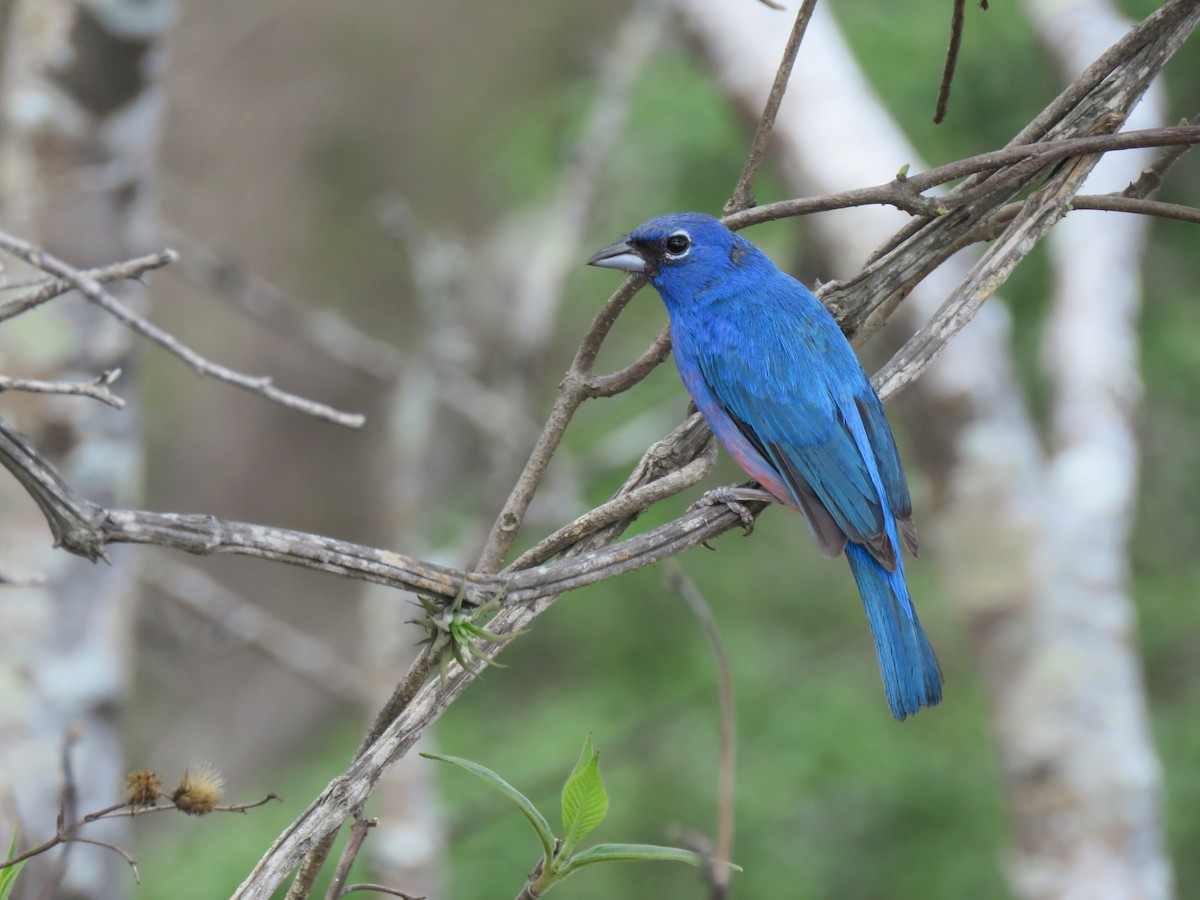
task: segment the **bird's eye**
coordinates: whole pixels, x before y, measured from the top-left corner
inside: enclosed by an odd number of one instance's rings
[[[680,257],[686,254],[692,244],[689,237],[686,233],[680,232],[669,236],[665,243],[665,247],[669,255],[676,257]]]

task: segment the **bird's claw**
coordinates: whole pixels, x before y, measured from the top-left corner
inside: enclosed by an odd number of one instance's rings
[[[753,533],[755,522],[755,516],[743,502],[737,488],[726,486],[716,488],[707,492],[689,508],[689,511],[720,505],[724,506],[738,517],[744,529],[744,536],[748,536]]]

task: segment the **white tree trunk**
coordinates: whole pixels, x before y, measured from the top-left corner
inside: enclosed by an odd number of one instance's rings
[[[107,0],[103,2],[27,0],[16,7],[8,32],[0,177],[6,228],[34,239],[78,267],[121,260],[144,248],[151,224],[153,163],[161,98],[157,88],[163,38],[174,14],[172,0]],[[126,553],[113,552],[112,565],[95,565],[52,549],[44,520],[11,482],[0,485],[5,568],[47,575],[40,587],[4,589],[0,618],[5,650],[0,662],[0,795],[15,804],[0,811],[0,834],[11,835],[15,825],[24,843],[52,836],[62,781],[61,746],[69,728],[80,736],[72,757],[81,813],[110,804],[120,795],[125,771],[117,719],[128,685],[135,572]],[[119,412],[79,398],[6,397],[5,412],[58,464],[76,487],[101,503],[132,504],[139,491],[142,459],[136,402]],[[0,361],[7,373],[50,378],[93,378],[113,367],[129,372],[133,342],[124,330],[73,295],[0,329]],[[133,884],[128,867],[117,855],[94,846],[74,845],[64,874],[61,850],[28,863],[19,880],[27,896],[110,898],[123,896]],[[88,834],[120,841],[125,826],[108,822]],[[137,401],[128,373],[115,386],[126,400]]]
[[[1127,544],[1136,502],[1138,451],[1132,422],[1141,393],[1136,325],[1141,299],[1140,275],[1147,220],[1139,216],[1093,214],[1070,215],[1049,237],[1054,294],[1043,342],[1043,361],[1053,389],[1042,545],[1047,571],[1035,613],[1036,644],[1029,671],[1054,674],[1027,679],[1002,708],[1009,720],[1006,760],[1010,778],[1023,780],[1012,874],[1022,896],[1038,898],[1158,898],[1170,895],[1170,872],[1162,853],[1162,835],[1157,816],[1162,775],[1150,742],[1140,662],[1136,654],[1136,612],[1130,599]],[[1069,82],[1131,26],[1108,3],[1095,0],[1023,0],[1024,10]],[[1152,150],[1107,155],[1086,183],[1089,194],[1122,189],[1153,161]],[[1161,126],[1161,91],[1151,91],[1131,116],[1130,127]],[[1038,727],[1021,727],[1026,718]]]

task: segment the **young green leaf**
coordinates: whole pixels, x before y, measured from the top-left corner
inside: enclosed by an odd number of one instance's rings
[[[452,756],[427,753],[421,753],[421,757],[453,764],[477,776],[514,802],[520,809],[537,833],[542,845],[546,864],[549,865],[555,849],[555,838],[547,821],[526,796],[490,769],[468,760]]]
[[[562,793],[562,816],[564,832],[563,856],[569,856],[576,844],[600,823],[607,814],[609,802],[599,771],[599,752],[593,750],[590,732],[586,739],[580,759],[564,786]]]
[[[654,861],[677,861],[700,867],[704,865],[704,860],[699,854],[683,849],[644,844],[623,844],[611,843],[595,845],[573,856],[560,873],[563,878],[584,866],[594,863],[647,860]],[[740,871],[740,867],[732,866],[735,870]]]
[[[0,869],[0,900],[9,900],[15,884],[17,877],[25,863],[24,861],[11,867]],[[12,859],[15,853],[16,839],[16,834],[14,830],[7,859]]]

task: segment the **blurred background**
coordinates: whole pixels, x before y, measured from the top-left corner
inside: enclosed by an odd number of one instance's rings
[[[185,258],[132,291],[151,319],[216,361],[368,418],[359,432],[309,418],[197,375],[158,348],[140,346],[121,387],[136,400],[142,507],[287,526],[467,567],[526,457],[585,326],[617,280],[581,261],[649,216],[682,208],[718,213],[740,173],[754,120],[727,89],[694,18],[614,2],[359,0],[355,3],[207,0],[164,11],[154,31],[154,120],[137,144],[153,162],[138,177],[151,226],[131,228],[124,256],[169,244]],[[769,509],[749,540],[732,534],[679,560],[712,605],[733,664],[738,733],[735,896],[997,898],[1017,893],[1009,803],[990,688],[977,665],[979,610],[962,606],[939,561],[939,421],[903,395],[888,407],[913,481],[917,523],[936,535],[908,579],[947,678],[944,705],[897,726],[887,713],[864,617],[846,566],[819,557],[800,518]],[[140,898],[218,897],[232,892],[272,840],[343,766],[420,634],[402,627],[417,611],[407,597],[260,561],[187,558],[148,548],[113,547],[115,565],[135,564],[142,597],[116,618],[127,625],[104,709],[83,739],[112,727],[126,768],[153,767],[167,778],[202,759],[219,768],[235,803],[276,791],[285,800],[243,816],[136,821],[123,839],[141,865]],[[652,568],[565,596],[437,723],[436,748],[492,767],[556,818],[557,792],[591,731],[612,803],[596,840],[672,843],[681,829],[714,832],[718,719],[714,667],[703,633],[683,603]],[[1194,224],[1152,221],[1141,258],[1140,396],[1128,421],[1137,446],[1136,516],[1117,578],[1133,601],[1150,736],[1162,767],[1165,833],[1179,896],[1200,896],[1200,716],[1200,603],[1200,478],[1200,256]],[[930,122],[949,29],[946,1],[828,3],[867,82],[929,166],[1002,146],[1067,83],[1053,48],[1021,5],[970,6],[948,122]],[[538,850],[514,808],[469,777],[416,758],[368,812],[384,818],[359,878],[461,898],[515,895]],[[680,422],[688,403],[671,364],[624,396],[583,407],[526,523],[522,548],[612,495],[646,446]],[[1016,388],[1036,438],[1052,452],[1054,393],[1044,360],[1054,263],[1040,247],[1003,288]],[[663,864],[592,867],[558,890],[564,898],[703,896],[695,871]],[[807,283],[854,274],[811,221],[758,226],[746,234]],[[644,291],[621,320],[598,365],[608,371],[640,354],[665,321],[659,299]],[[1200,48],[1193,39],[1166,68],[1163,125],[1195,112]],[[1200,206],[1200,168],[1187,156],[1169,175],[1158,199]],[[797,194],[778,145],[756,187],[762,203]],[[871,370],[912,330],[897,320],[862,351]],[[761,51],[771,72],[794,15],[738,0],[757,16],[774,15],[777,41]],[[645,513],[636,529],[667,522],[701,494],[699,488]],[[40,332],[0,333],[7,375]],[[0,550],[4,569],[36,568],[15,538]],[[33,400],[0,412],[39,435]],[[908,159],[890,159],[847,188],[886,180]],[[130,877],[118,860],[112,885],[82,896],[120,896]],[[53,828],[53,803],[39,820],[23,815],[30,839]],[[1112,11],[1138,21],[1158,4],[1123,1]],[[742,480],[726,458],[704,488]],[[37,514],[14,493],[1,513]],[[75,867],[103,851],[75,848]]]

